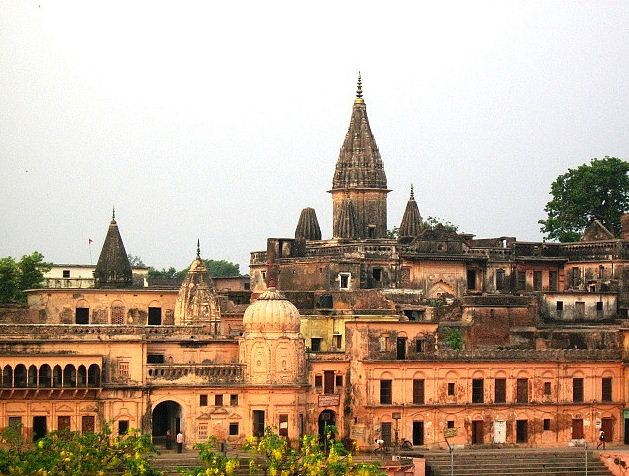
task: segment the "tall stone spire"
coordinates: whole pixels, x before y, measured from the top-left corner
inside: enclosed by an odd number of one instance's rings
[[[298,224],[295,231],[295,239],[302,238],[308,240],[321,240],[322,237],[320,228],[314,208],[304,208],[301,212]]]
[[[127,287],[132,284],[132,269],[115,218],[115,208],[112,212],[112,217],[98,261],[94,273],[96,287],[106,287],[110,288]]]
[[[346,192],[346,196],[341,205],[334,224],[334,238],[345,239],[356,239],[359,237],[358,230],[358,226],[355,212],[352,201],[349,197],[349,192]]]
[[[345,191],[349,191],[350,195],[355,207],[356,220],[358,228],[358,238],[380,238],[386,236],[386,208],[387,182],[382,160],[368,120],[362,88],[362,78],[359,74],[350,123],[337,160],[332,187],[334,223],[338,223],[338,216],[344,200]],[[338,230],[334,230],[334,235],[338,234]]]
[[[399,237],[414,237],[419,235],[423,228],[423,222],[416,202],[414,196],[413,186],[411,184],[410,197],[407,203],[406,207],[399,230]]]

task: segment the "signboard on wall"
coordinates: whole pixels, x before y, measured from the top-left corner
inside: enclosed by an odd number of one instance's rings
[[[458,433],[458,429],[456,428],[448,428],[444,429],[444,437],[449,438],[456,437]]]
[[[328,395],[319,395],[318,400],[318,404],[320,407],[333,406],[338,406],[340,403],[340,395],[336,394],[332,394]]]

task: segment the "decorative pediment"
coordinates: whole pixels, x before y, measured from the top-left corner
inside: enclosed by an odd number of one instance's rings
[[[56,412],[59,413],[72,413],[74,412],[74,408],[67,404],[60,404],[60,405],[56,407]]]
[[[614,239],[613,233],[606,228],[599,220],[594,220],[586,229],[580,239],[580,241],[603,241],[607,240]]]

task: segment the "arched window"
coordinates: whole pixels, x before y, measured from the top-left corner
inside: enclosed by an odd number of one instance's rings
[[[76,369],[71,363],[65,366],[63,373],[63,387],[76,387]]]
[[[57,364],[53,369],[53,387],[60,387],[62,386],[63,378],[63,373],[61,367]]]
[[[36,387],[37,385],[37,381],[38,373],[37,369],[35,365],[31,365],[28,370],[28,377],[27,386],[30,387]]]
[[[88,373],[88,386],[93,387],[100,387],[101,383],[101,373],[100,368],[97,364],[93,364],[89,366]]]
[[[45,364],[39,368],[39,387],[44,387],[44,388],[52,386],[52,371],[49,365]]]
[[[13,386],[13,370],[11,366],[7,365],[6,365],[3,370],[2,375],[2,386],[7,388]]]
[[[22,364],[18,364],[15,369],[14,374],[14,388],[25,388],[27,381],[27,372],[26,367]]]
[[[77,386],[82,387],[88,386],[87,385],[87,373],[86,368],[83,364],[78,367],[77,378]]]

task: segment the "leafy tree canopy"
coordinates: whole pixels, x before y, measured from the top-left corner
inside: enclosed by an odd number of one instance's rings
[[[620,219],[623,213],[629,210],[629,163],[621,159],[607,156],[602,159],[593,158],[589,164],[584,164],[561,175],[552,183],[550,194],[552,198],[545,206],[547,220],[540,220],[541,230],[547,239],[555,239],[562,242],[577,241],[587,226],[597,219],[617,237],[620,233]]]
[[[212,277],[217,277],[236,276],[240,275],[239,264],[234,263],[224,260],[219,260],[205,259],[204,262],[208,270],[208,274]],[[173,266],[159,270],[152,267],[149,268],[149,278],[165,280],[183,280],[188,272],[188,267],[178,271]]]
[[[36,251],[29,255],[25,255],[18,261],[11,257],[0,258],[0,303],[26,303],[26,295],[25,290],[41,287],[44,277],[44,273],[51,269],[52,264],[45,262],[42,254]]]
[[[131,266],[136,267],[144,267],[146,266],[141,257],[130,254],[128,254],[128,258],[131,265]]]
[[[458,232],[459,227],[449,221],[436,217],[429,216],[428,218],[424,220],[424,224],[430,229],[433,230],[440,225],[444,227],[448,231]]]

